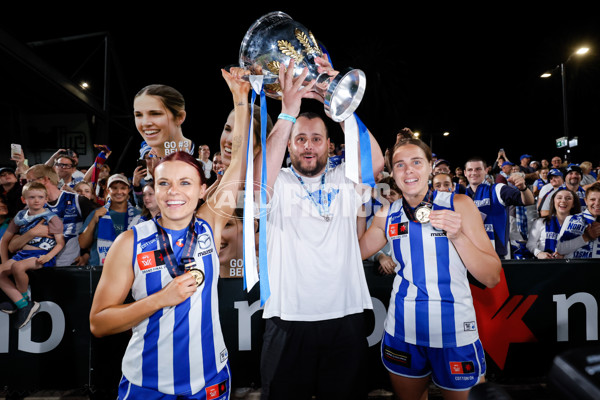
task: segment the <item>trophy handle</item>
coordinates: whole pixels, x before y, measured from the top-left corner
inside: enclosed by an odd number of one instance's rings
[[[362,70],[347,68],[336,75],[331,82],[330,76],[326,76],[320,81],[321,76],[317,77],[316,91],[326,89],[324,93],[320,93],[324,99],[324,108],[326,113],[333,121],[338,122],[344,121],[352,115],[359,105],[364,95],[366,84],[366,76]]]

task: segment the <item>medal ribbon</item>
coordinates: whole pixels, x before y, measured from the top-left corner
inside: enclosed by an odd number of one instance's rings
[[[292,166],[289,167],[299,181],[313,203],[317,207],[320,216],[324,217],[330,216],[329,211],[329,201],[328,196],[329,195],[325,194],[325,201],[323,201],[323,194],[325,191],[324,187],[326,175],[328,171],[329,165],[327,162],[325,170],[321,177],[321,184],[320,184],[318,201],[314,198],[312,194],[308,189],[301,176],[296,172]]]
[[[167,269],[172,277],[174,278],[186,272],[185,264],[194,263],[195,259],[193,253],[194,252],[197,240],[197,234],[195,228],[195,217],[193,216],[189,225],[180,262],[178,263],[176,259],[167,233],[163,227],[157,222],[157,219],[153,219],[157,229],[157,239],[160,251],[163,256]]]

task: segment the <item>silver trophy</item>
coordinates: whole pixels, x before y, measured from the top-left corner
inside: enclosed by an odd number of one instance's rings
[[[316,72],[318,67],[313,58],[323,55],[322,50],[311,32],[283,12],[272,12],[257,19],[245,35],[240,48],[239,59],[240,66],[248,70],[255,75],[263,75],[264,90],[266,95],[275,99],[281,99],[282,92],[278,81],[280,65],[288,66],[291,59],[295,61],[294,77],[299,76],[306,67],[309,71],[305,82],[316,80],[313,90],[324,98],[324,109],[329,118],[337,122],[343,121],[352,115],[362,100],[366,85],[366,77],[362,70],[347,68],[334,77]]]

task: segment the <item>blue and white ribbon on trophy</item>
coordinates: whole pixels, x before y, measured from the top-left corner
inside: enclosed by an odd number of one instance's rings
[[[265,93],[263,89],[263,75],[252,75],[249,77],[252,88],[251,112],[248,136],[246,177],[245,182],[243,220],[243,233],[244,239],[243,244],[244,268],[243,281],[245,290],[250,291],[255,284],[260,281],[260,289],[261,305],[262,307],[270,295],[267,262],[267,245],[266,228],[267,199],[266,184],[267,173],[266,164],[266,128],[267,114]],[[257,266],[254,221],[255,217],[254,188],[254,106],[257,94],[260,94],[261,147],[262,157],[259,214],[259,249]]]
[[[344,131],[345,137],[345,175],[351,180],[356,183],[360,183],[367,184],[373,188],[375,185],[375,179],[373,171],[371,153],[371,147],[369,131],[364,124],[355,113],[351,117],[347,118],[344,122],[345,127]],[[360,178],[358,175],[358,161],[359,147],[360,149]]]
[[[345,166],[345,176],[356,184],[360,183],[367,184],[372,187],[376,185],[372,166],[371,147],[369,131],[364,124],[354,112],[353,118],[349,117],[344,122]],[[320,49],[333,68],[333,62],[331,56],[325,47],[321,44],[318,45]],[[358,172],[359,170],[358,163],[358,150],[360,147],[360,169],[361,173],[359,178]]]

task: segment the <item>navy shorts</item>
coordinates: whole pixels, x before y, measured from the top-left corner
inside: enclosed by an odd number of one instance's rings
[[[48,253],[48,250],[44,250],[40,249],[41,250],[21,250],[15,254],[12,258],[13,261],[19,261],[31,258],[37,258]],[[55,257],[43,265],[43,267],[52,267],[56,266],[56,259]]]
[[[211,382],[207,382],[205,387],[197,393],[185,395],[166,394],[150,388],[146,388],[135,385],[128,381],[123,375],[118,389],[118,400],[132,400],[136,399],[153,400],[222,400],[231,398],[231,382],[229,364],[227,364],[218,374],[216,378]]]
[[[468,390],[479,382],[480,377],[484,376],[486,371],[485,354],[479,339],[474,343],[459,347],[449,348],[435,348],[410,344],[397,339],[385,332],[381,345],[381,355],[384,366],[393,374],[413,378],[419,378],[431,375],[434,383],[441,388],[451,390]]]

